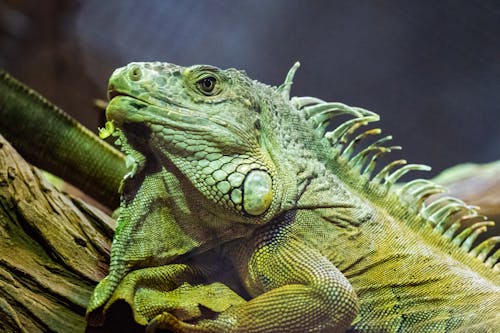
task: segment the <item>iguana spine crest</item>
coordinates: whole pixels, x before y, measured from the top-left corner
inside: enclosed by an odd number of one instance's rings
[[[419,164],[409,164],[403,159],[391,161],[377,173],[373,174],[379,157],[394,150],[400,150],[401,146],[385,146],[381,144],[391,140],[392,136],[385,136],[371,143],[355,154],[355,146],[364,141],[369,136],[381,134],[381,130],[377,128],[368,129],[352,138],[353,134],[361,127],[379,120],[379,114],[357,107],[353,107],[337,102],[329,102],[313,97],[307,96],[303,97],[292,97],[290,101],[297,109],[302,111],[315,130],[316,137],[320,140],[325,140],[330,144],[332,159],[343,159],[348,166],[359,172],[360,178],[369,183],[370,187],[381,195],[392,192],[398,196],[402,205],[417,212],[434,231],[450,242],[496,271],[500,271],[500,249],[490,253],[500,242],[500,236],[491,237],[474,246],[475,242],[480,234],[486,231],[488,226],[494,226],[494,221],[486,221],[486,217],[478,213],[479,207],[471,206],[456,198],[445,196],[428,204],[424,203],[430,196],[444,192],[444,188],[430,181],[422,179],[416,179],[404,184],[401,188],[394,190],[394,184],[403,176],[410,171],[431,171],[430,166]],[[290,70],[283,84],[278,88],[285,96],[289,96],[293,78],[298,67],[297,62]],[[332,119],[341,115],[349,115],[355,117],[343,122],[331,131],[326,131]]]

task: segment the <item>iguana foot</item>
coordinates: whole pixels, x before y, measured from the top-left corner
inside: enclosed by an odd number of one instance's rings
[[[163,323],[160,319],[168,313],[178,321],[182,320],[191,321],[209,318],[228,309],[233,306],[247,303],[244,299],[226,285],[220,282],[206,283],[197,274],[198,269],[182,264],[173,264],[164,266],[145,268],[132,271],[125,276],[107,303],[101,307],[89,313],[89,322],[96,322],[98,326],[103,324],[112,307],[116,304],[124,303],[129,305],[136,324],[155,327],[157,321]],[[180,281],[189,279],[191,283]],[[175,330],[175,332],[185,332],[182,330]],[[163,324],[159,327],[162,328],[167,324]]]

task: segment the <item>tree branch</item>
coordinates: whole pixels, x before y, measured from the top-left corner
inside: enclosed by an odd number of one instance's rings
[[[0,137],[0,332],[83,332],[85,327],[84,315],[88,300],[94,287],[107,273],[110,247],[115,222],[108,216],[79,199],[75,199],[58,191],[44,179],[39,170],[25,162],[4,138]]]

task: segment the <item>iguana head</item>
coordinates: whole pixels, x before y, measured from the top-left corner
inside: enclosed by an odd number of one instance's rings
[[[232,69],[222,70],[212,66],[200,65],[185,67],[164,63],[132,63],[115,71],[110,79],[109,86],[110,103],[107,109],[107,119],[115,126],[121,129],[129,143],[136,149],[150,154],[145,159],[155,160],[167,168],[174,169],[195,187],[210,203],[204,209],[249,223],[264,223],[280,210],[283,180],[279,180],[276,165],[266,148],[269,143],[265,128],[271,125],[261,123],[267,119],[259,92],[274,93],[279,96],[275,89],[251,80],[243,72]]]

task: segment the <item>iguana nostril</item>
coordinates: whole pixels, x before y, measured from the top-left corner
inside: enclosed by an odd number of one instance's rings
[[[131,67],[129,71],[129,76],[132,81],[138,81],[141,79],[142,73],[142,72],[139,66],[137,65],[135,65]]]

